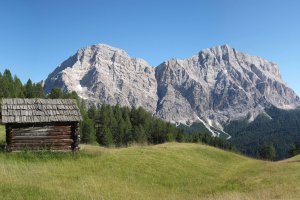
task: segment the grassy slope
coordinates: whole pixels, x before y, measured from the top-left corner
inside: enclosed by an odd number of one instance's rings
[[[207,146],[195,144],[187,144],[169,143],[161,145],[142,147],[134,147],[118,149],[106,149],[94,146],[84,146],[81,152],[77,155],[65,154],[54,154],[44,153],[38,155],[30,153],[16,154],[10,154],[0,153],[0,193],[2,199],[275,199],[300,199],[300,156],[288,160],[274,163],[255,160]]]
[[[0,143],[3,141],[5,141],[5,126],[1,125],[0,126]]]

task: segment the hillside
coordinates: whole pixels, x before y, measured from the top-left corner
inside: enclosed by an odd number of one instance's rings
[[[288,110],[284,110],[273,107],[266,109],[266,114],[262,114],[257,117],[253,122],[249,123],[245,120],[235,121],[232,122],[225,127],[225,131],[230,133],[232,137],[230,141],[238,150],[244,154],[251,156],[257,156],[260,146],[265,143],[272,143],[277,151],[277,155],[276,159],[283,159],[289,156],[288,152],[296,142],[300,142],[300,109]]]
[[[0,125],[0,143],[3,141],[5,141],[5,126]]]
[[[0,191],[2,199],[242,199],[300,199],[300,158],[296,157],[289,160],[274,163],[256,160],[207,146],[198,144],[168,143],[154,146],[140,146],[117,149],[107,149],[96,146],[83,146],[79,154],[73,155],[69,154],[33,153],[12,154],[0,153]]]

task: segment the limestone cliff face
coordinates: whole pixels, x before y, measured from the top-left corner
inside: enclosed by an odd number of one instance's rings
[[[73,56],[64,62],[52,73],[47,77],[45,84],[45,89],[46,93],[50,92],[53,87],[59,87],[66,91],[75,91],[81,97],[93,103],[100,103],[118,104],[131,107],[133,106],[137,107],[141,106],[153,113],[155,112],[156,108],[157,97],[156,93],[157,87],[155,76],[155,69],[142,59],[131,58],[122,50],[101,44],[99,45],[95,45],[81,49]]]
[[[278,67],[275,63],[269,62],[261,58],[238,52],[227,45],[201,50],[199,54],[187,59],[181,60],[170,60],[163,63],[156,68],[156,76],[158,87],[158,99],[157,114],[163,118],[174,121],[186,120],[188,119],[192,120],[199,117],[215,127],[219,127],[230,120],[238,119],[247,117],[251,120],[264,110],[266,106],[273,105],[277,107],[287,109],[294,108],[300,105],[300,99],[284,82],[281,77]]]
[[[142,59],[130,58],[123,50],[100,44],[81,49],[73,56],[64,62],[52,73],[48,77],[45,82],[45,91],[50,92],[53,87],[59,87],[67,91],[76,91],[79,96],[97,104],[101,103],[118,104],[128,106],[143,107],[157,116],[172,122],[181,122],[202,120],[211,126],[222,129],[223,125],[231,120],[245,118],[252,120],[268,106],[273,105],[279,108],[290,109],[300,105],[300,98],[283,82],[277,65],[258,57],[239,52],[227,45],[218,46],[200,51],[199,54],[183,60],[174,59],[166,61],[154,68]]]

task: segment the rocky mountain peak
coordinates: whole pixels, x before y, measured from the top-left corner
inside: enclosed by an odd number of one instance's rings
[[[94,45],[86,47],[79,49],[77,53],[79,57],[80,56],[83,56],[84,54],[88,54],[89,52],[95,54],[100,55],[98,56],[103,56],[103,58],[111,58],[116,55],[125,57],[129,57],[127,53],[123,50],[118,48],[112,47],[108,45],[104,44],[98,44]]]
[[[279,70],[278,65],[256,56],[252,56],[238,51],[228,45],[217,46],[201,50],[198,54],[186,59],[172,59],[164,62],[155,68],[151,67],[144,59],[132,58],[123,50],[103,44],[99,44],[80,49],[77,53],[65,61],[47,77],[45,84],[45,92],[50,92],[53,87],[59,87],[67,91],[75,91],[82,97],[93,103],[99,104],[104,103],[117,104],[128,106],[142,106],[155,115],[172,122],[181,122],[201,120],[211,126],[222,129],[223,125],[232,120],[244,118],[254,119],[259,114],[263,112],[266,107],[273,105],[280,108],[290,109],[300,106],[300,98],[285,83],[282,79]]]
[[[130,58],[126,51],[103,44],[99,44],[80,49],[76,54],[65,61],[52,73],[47,77],[45,84],[45,92],[50,92],[53,87],[59,87],[66,91],[76,91],[78,95],[92,103],[100,104],[104,103],[125,105],[130,107],[134,106],[136,107],[141,106],[145,108],[149,111],[154,112],[156,108],[156,103],[157,99],[156,94],[156,81],[154,75],[154,69],[147,62],[142,59],[136,58]]]

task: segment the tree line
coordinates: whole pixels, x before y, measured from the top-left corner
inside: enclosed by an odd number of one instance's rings
[[[81,139],[81,143],[97,143],[103,146],[127,146],[135,143],[140,144],[157,144],[174,141],[181,142],[187,142],[202,143],[224,149],[235,149],[231,142],[221,138],[211,136],[211,134],[201,129],[189,131],[181,127],[177,127],[173,124],[162,120],[154,116],[142,108],[134,108],[122,107],[118,105],[113,106],[105,104],[96,106],[95,105],[87,106],[86,102],[78,97],[75,92],[67,93],[58,88],[53,88],[49,94],[45,94],[42,83],[34,83],[29,79],[24,85],[16,75],[13,76],[7,68],[2,74],[0,71],[0,98],[50,98],[54,99],[69,98],[76,99],[77,103],[82,115],[83,119],[80,123]],[[261,149],[256,151],[261,158],[268,159],[274,156],[274,146],[261,146]],[[291,145],[290,151],[291,155],[298,154],[300,145]],[[244,127],[243,124],[239,130],[232,131],[236,133]],[[239,126],[232,126],[226,128],[233,129]],[[249,156],[249,154],[242,149],[242,152]],[[245,142],[240,142],[238,147]]]
[[[232,150],[233,148],[230,142],[220,138],[211,136],[210,134],[198,132],[188,133],[172,124],[154,116],[141,107],[137,108],[120,107],[119,105],[111,106],[113,105],[104,104],[98,108],[94,105],[91,106],[83,116],[84,120],[82,122],[82,136],[81,140],[85,143],[94,143],[95,141],[104,146],[127,146],[131,144],[159,144],[167,142],[179,142],[202,143],[224,149]]]
[[[23,85],[21,81],[16,75],[12,76],[11,71],[7,69],[3,71],[3,75],[0,71],[0,98],[45,98],[45,96],[42,83],[33,83],[30,79]]]

